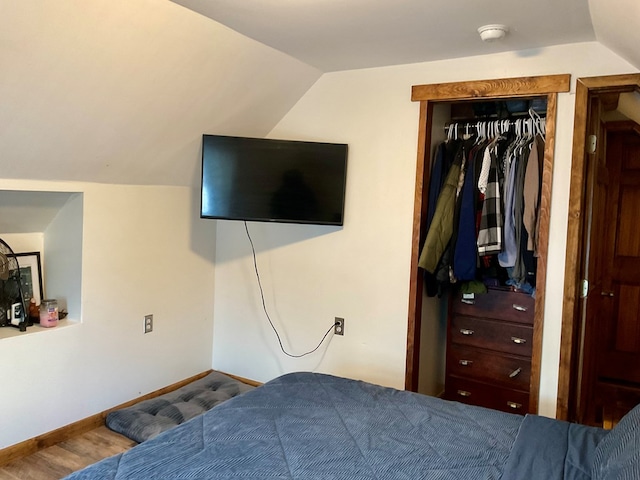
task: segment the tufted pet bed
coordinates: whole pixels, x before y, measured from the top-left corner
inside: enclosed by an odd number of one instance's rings
[[[283,376],[231,399],[123,453],[107,459],[69,476],[68,480],[184,479],[253,480],[280,479],[315,480],[414,479],[464,480],[503,479],[514,480],[558,479],[571,480],[640,480],[640,406],[635,408],[611,432],[530,415],[525,417],[438,399],[418,394],[322,374],[297,373]]]
[[[109,428],[140,443],[156,436],[161,433],[190,419],[237,395],[255,388],[219,372],[212,372],[207,375],[178,389],[158,397],[137,403],[129,407],[111,412],[107,415],[106,423]]]

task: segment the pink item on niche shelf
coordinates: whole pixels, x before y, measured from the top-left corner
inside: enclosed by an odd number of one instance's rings
[[[40,308],[40,325],[43,327],[53,327],[57,326],[58,320],[58,307],[57,300],[53,299],[46,299],[41,301]]]

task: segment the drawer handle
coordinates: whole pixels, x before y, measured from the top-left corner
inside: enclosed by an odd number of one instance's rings
[[[522,370],[522,368],[517,368],[517,369],[510,373],[509,376],[511,378],[513,378],[520,374]]]
[[[474,331],[475,330],[465,329],[464,328],[459,330],[462,335],[468,335],[466,336],[473,335]]]
[[[508,401],[507,404],[508,407],[514,409],[520,409],[522,406],[522,404],[514,402]]]
[[[525,312],[527,311],[527,307],[522,305],[517,304],[513,304],[513,309],[514,309],[521,312]]]
[[[457,390],[457,394],[460,396],[465,397],[469,397],[471,396],[471,392],[470,392],[463,390]]]
[[[519,344],[524,344],[526,343],[526,339],[521,338],[517,337],[511,337],[511,339],[514,343]]]
[[[469,366],[473,364],[473,361],[464,359],[460,359],[462,360],[459,360],[459,364],[463,366]]]

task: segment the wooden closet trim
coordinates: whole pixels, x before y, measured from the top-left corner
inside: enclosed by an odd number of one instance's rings
[[[458,101],[466,99],[485,98],[496,99],[510,97],[536,96],[569,91],[570,75],[566,74],[555,75],[485,80],[464,82],[443,83],[439,84],[419,85],[412,87],[412,101]]]
[[[578,304],[581,269],[583,259],[582,240],[585,219],[581,213],[585,199],[586,151],[585,146],[589,116],[589,102],[591,94],[617,93],[635,91],[640,91],[640,74],[628,74],[581,78],[577,79],[576,85],[574,127],[572,154],[571,179],[568,216],[565,271],[564,296],[562,318],[561,341],[556,419],[569,420],[571,384],[575,360],[575,353],[579,346],[575,344],[578,330]]]
[[[414,209],[409,297],[405,389],[417,392],[418,384],[420,328],[422,307],[423,279],[418,267],[420,248],[426,236],[425,220],[427,200],[423,194],[425,186],[429,183],[430,152],[433,104],[440,102],[455,102],[482,98],[487,100],[518,97],[547,96],[546,138],[540,207],[540,237],[538,271],[536,285],[536,294],[531,367],[530,411],[536,412],[538,408],[545,294],[553,164],[557,107],[557,93],[569,91],[571,76],[567,74],[554,75],[420,85],[412,86],[412,101],[419,101],[420,105]]]

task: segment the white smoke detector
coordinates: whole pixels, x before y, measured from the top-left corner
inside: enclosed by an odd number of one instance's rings
[[[483,41],[488,42],[495,41],[504,38],[507,33],[509,29],[505,25],[495,24],[490,25],[486,25],[478,28],[478,32],[480,36]]]

